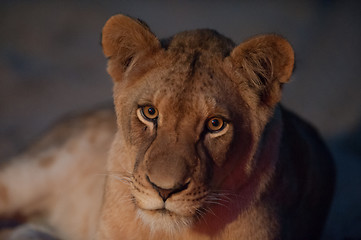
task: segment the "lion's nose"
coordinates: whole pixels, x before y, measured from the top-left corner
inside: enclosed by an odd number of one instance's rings
[[[152,186],[158,193],[161,198],[162,198],[164,202],[172,195],[182,191],[186,189],[187,189],[188,185],[189,185],[189,181],[188,181],[183,185],[177,185],[172,188],[166,189],[162,188],[158,186],[154,183],[151,180],[147,175],[146,178],[148,181]]]

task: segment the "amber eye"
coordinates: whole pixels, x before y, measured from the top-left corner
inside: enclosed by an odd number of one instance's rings
[[[147,120],[149,121],[153,121],[157,119],[158,115],[158,111],[155,107],[151,106],[145,106],[141,108],[141,112],[143,117]]]
[[[209,119],[207,123],[207,127],[210,132],[217,132],[223,129],[226,125],[226,123],[222,118],[218,117],[214,117],[210,119]]]

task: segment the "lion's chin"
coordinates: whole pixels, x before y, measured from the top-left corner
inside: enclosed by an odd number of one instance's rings
[[[187,229],[191,227],[194,221],[192,217],[186,216],[188,217],[178,215],[168,210],[164,209],[155,210],[151,210],[137,209],[137,216],[145,225],[149,226],[151,233],[162,232],[172,235],[178,233]]]

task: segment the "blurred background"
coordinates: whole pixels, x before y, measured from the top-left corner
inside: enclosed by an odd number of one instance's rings
[[[0,0],[0,161],[5,161],[18,152],[60,117],[72,112],[79,112],[107,102],[111,102],[112,94],[112,81],[105,71],[106,63],[99,43],[102,26],[111,15],[121,13],[140,18],[149,24],[154,33],[160,38],[167,37],[183,30],[202,28],[212,28],[240,43],[251,36],[263,33],[278,33],[287,38],[292,44],[296,53],[297,68],[289,84],[285,86],[282,103],[303,117],[317,127],[327,142],[335,158],[338,176],[335,197],[325,234],[324,239],[345,239],[352,240],[361,239],[361,56],[361,1],[335,1],[331,0],[299,1],[159,1],[73,1],[69,0],[55,1],[40,1]]]

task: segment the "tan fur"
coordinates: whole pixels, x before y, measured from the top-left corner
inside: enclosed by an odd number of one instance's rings
[[[8,195],[7,191],[8,191],[6,187],[2,184],[0,184],[0,200],[3,204],[7,204],[8,202]]]
[[[55,159],[54,157],[50,156],[46,157],[44,157],[44,158],[40,160],[39,165],[44,168],[48,168],[49,167],[54,163]]]
[[[316,239],[320,237],[333,191],[333,167],[330,155],[316,132],[307,124],[280,106],[282,85],[288,82],[293,70],[294,54],[291,45],[283,38],[276,35],[265,35],[252,38],[237,46],[230,40],[211,30],[184,31],[161,43],[143,22],[123,15],[115,15],[103,26],[102,43],[105,56],[109,59],[107,68],[114,81],[114,98],[116,122],[111,111],[101,110],[60,124],[31,149],[0,169],[0,214],[8,216],[16,212],[32,217],[36,216],[45,222],[53,234],[64,239],[205,239]],[[226,124],[217,132],[207,131],[208,122],[215,118]],[[147,116],[144,112],[146,106],[154,108]]]

